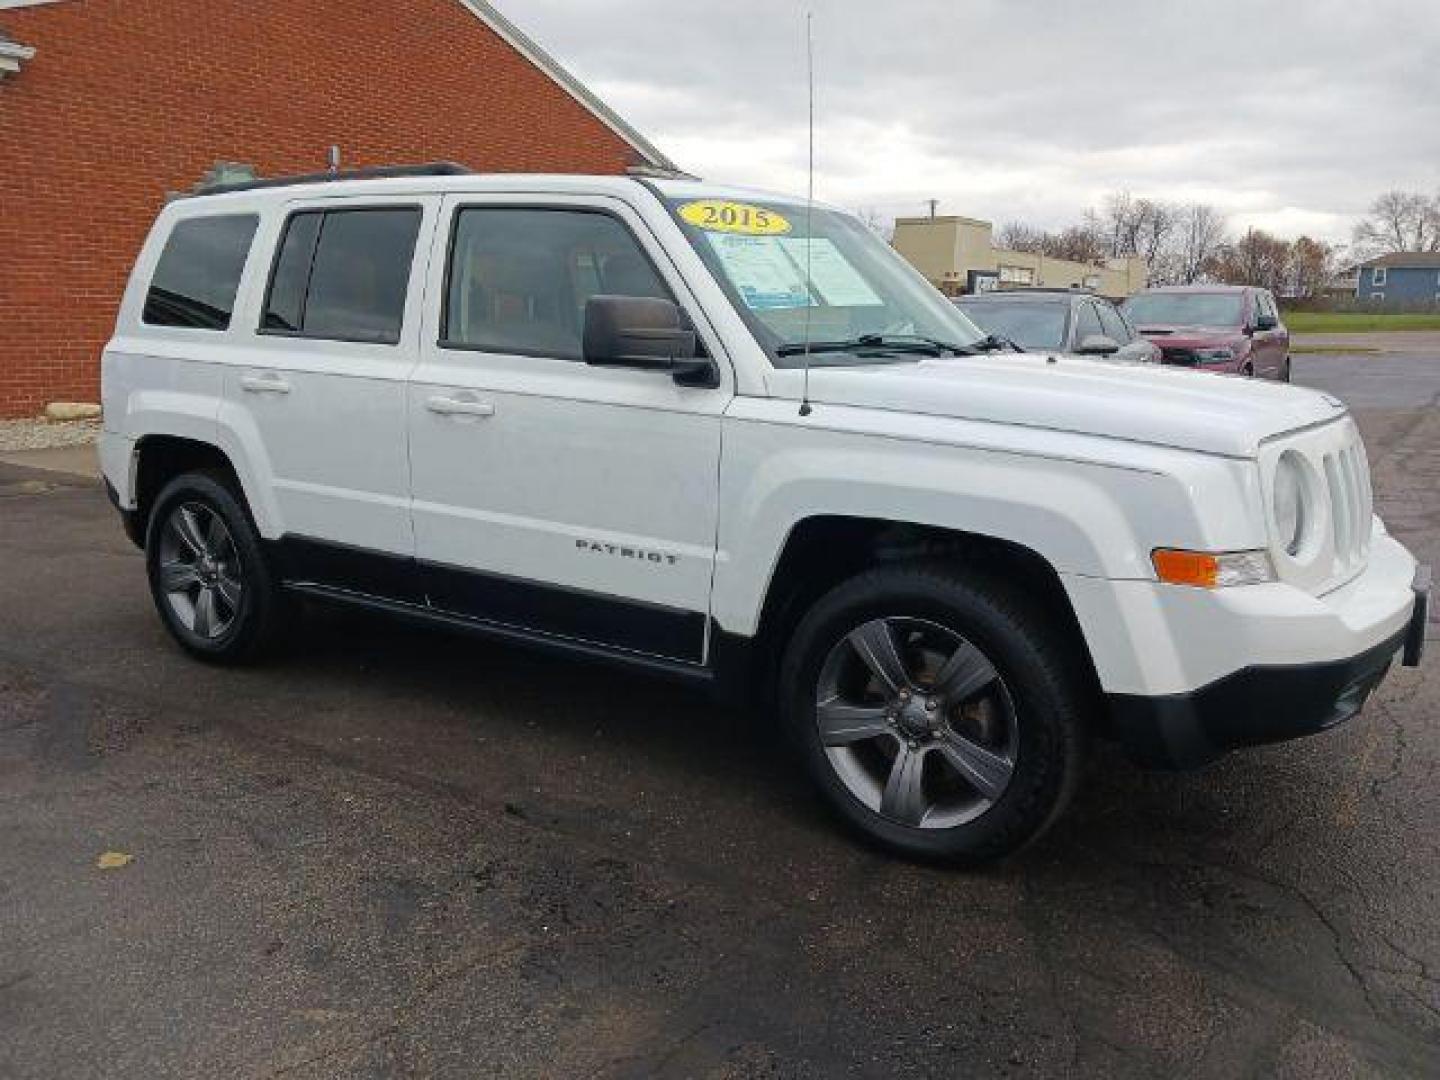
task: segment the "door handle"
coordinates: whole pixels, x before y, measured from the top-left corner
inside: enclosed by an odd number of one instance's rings
[[[462,415],[482,417],[492,416],[496,412],[493,404],[477,400],[466,400],[442,396],[434,396],[427,398],[425,405],[428,410],[439,415]]]
[[[265,393],[288,394],[291,390],[290,384],[279,377],[271,375],[272,376],[241,376],[240,381],[241,389],[251,393]]]

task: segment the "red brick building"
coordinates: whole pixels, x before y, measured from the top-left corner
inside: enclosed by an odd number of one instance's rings
[[[340,146],[345,166],[454,160],[480,171],[622,172],[631,167],[674,168],[660,152],[595,98],[484,0],[282,0],[0,0],[0,417],[35,415],[51,400],[98,401],[98,364],[132,260],[167,193],[190,190],[217,161],[243,162],[264,175],[321,171],[331,145]]]

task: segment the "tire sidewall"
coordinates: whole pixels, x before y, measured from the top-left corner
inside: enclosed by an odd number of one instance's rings
[[[168,631],[187,652],[206,660],[224,661],[251,658],[263,643],[274,617],[275,585],[257,533],[245,509],[228,488],[208,474],[188,473],[170,481],[156,500],[148,521],[145,548],[147,576],[154,603]],[[217,639],[204,639],[191,632],[176,616],[160,583],[161,532],[177,507],[186,504],[200,504],[219,516],[229,532],[237,554],[242,591],[240,607],[230,627]]]
[[[791,640],[781,679],[782,714],[790,737],[812,778],[844,820],[878,843],[916,858],[954,861],[984,861],[1019,849],[1042,833],[1066,802],[1078,771],[1079,731],[1074,705],[1052,663],[1047,664],[1028,635],[1017,632],[1016,615],[988,592],[942,576],[887,574],[883,571],[854,580],[823,598],[802,621]],[[885,616],[924,619],[952,630],[977,646],[995,664],[1015,705],[1019,739],[1012,781],[995,805],[973,821],[947,829],[919,829],[889,821],[859,801],[838,776],[827,755],[814,720],[816,684],[827,654],[847,633],[868,620]]]

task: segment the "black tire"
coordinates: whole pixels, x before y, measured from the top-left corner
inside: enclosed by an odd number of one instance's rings
[[[1284,362],[1281,374],[1281,381],[1287,383],[1292,382],[1292,360],[1288,355]]]
[[[921,859],[974,864],[1010,855],[1039,837],[1063,811],[1077,783],[1093,689],[1067,636],[1026,597],[993,576],[947,564],[929,563],[877,568],[845,582],[821,598],[802,619],[786,647],[778,691],[782,719],[815,784],[840,817],[866,837],[892,851]],[[818,699],[822,670],[853,631],[877,621],[936,625],[972,644],[989,661],[1010,706],[1014,730],[1008,785],[974,819],[946,827],[922,827],[895,820],[862,801],[841,776],[821,738]],[[930,766],[920,764],[921,786],[931,784]],[[904,750],[897,741],[890,776]],[[888,746],[882,735],[871,746]]]
[[[245,507],[222,474],[195,472],[181,475],[168,483],[155,501],[147,522],[145,551],[147,574],[154,603],[167,629],[185,651],[202,660],[219,663],[240,663],[256,660],[279,644],[289,609],[261,545],[261,539]],[[210,576],[218,581],[223,571],[226,583],[239,583],[238,600],[230,609],[221,600],[217,609],[229,615],[213,634],[202,633],[186,621],[163,577],[167,552],[184,551],[181,534],[166,536],[180,511],[203,520],[205,512],[220,520],[229,539],[225,560],[206,564],[207,571],[219,566]],[[193,612],[200,605],[192,602],[192,621],[199,623]],[[192,557],[190,567],[198,567],[201,563]],[[199,571],[191,568],[188,573],[198,577]]]

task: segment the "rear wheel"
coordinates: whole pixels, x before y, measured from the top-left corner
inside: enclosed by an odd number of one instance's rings
[[[256,657],[277,639],[283,598],[260,545],[260,538],[244,508],[232,491],[213,474],[189,473],[170,481],[157,499],[149,519],[146,546],[147,569],[153,600],[168,630],[183,648],[204,660],[239,661]]]
[[[787,650],[783,680],[785,720],[820,791],[845,820],[887,847],[910,855],[974,862],[1006,855],[1038,837],[1064,808],[1079,772],[1084,692],[1066,649],[1022,598],[995,581],[963,576],[946,566],[877,569],[842,585],[820,600],[802,621]]]

